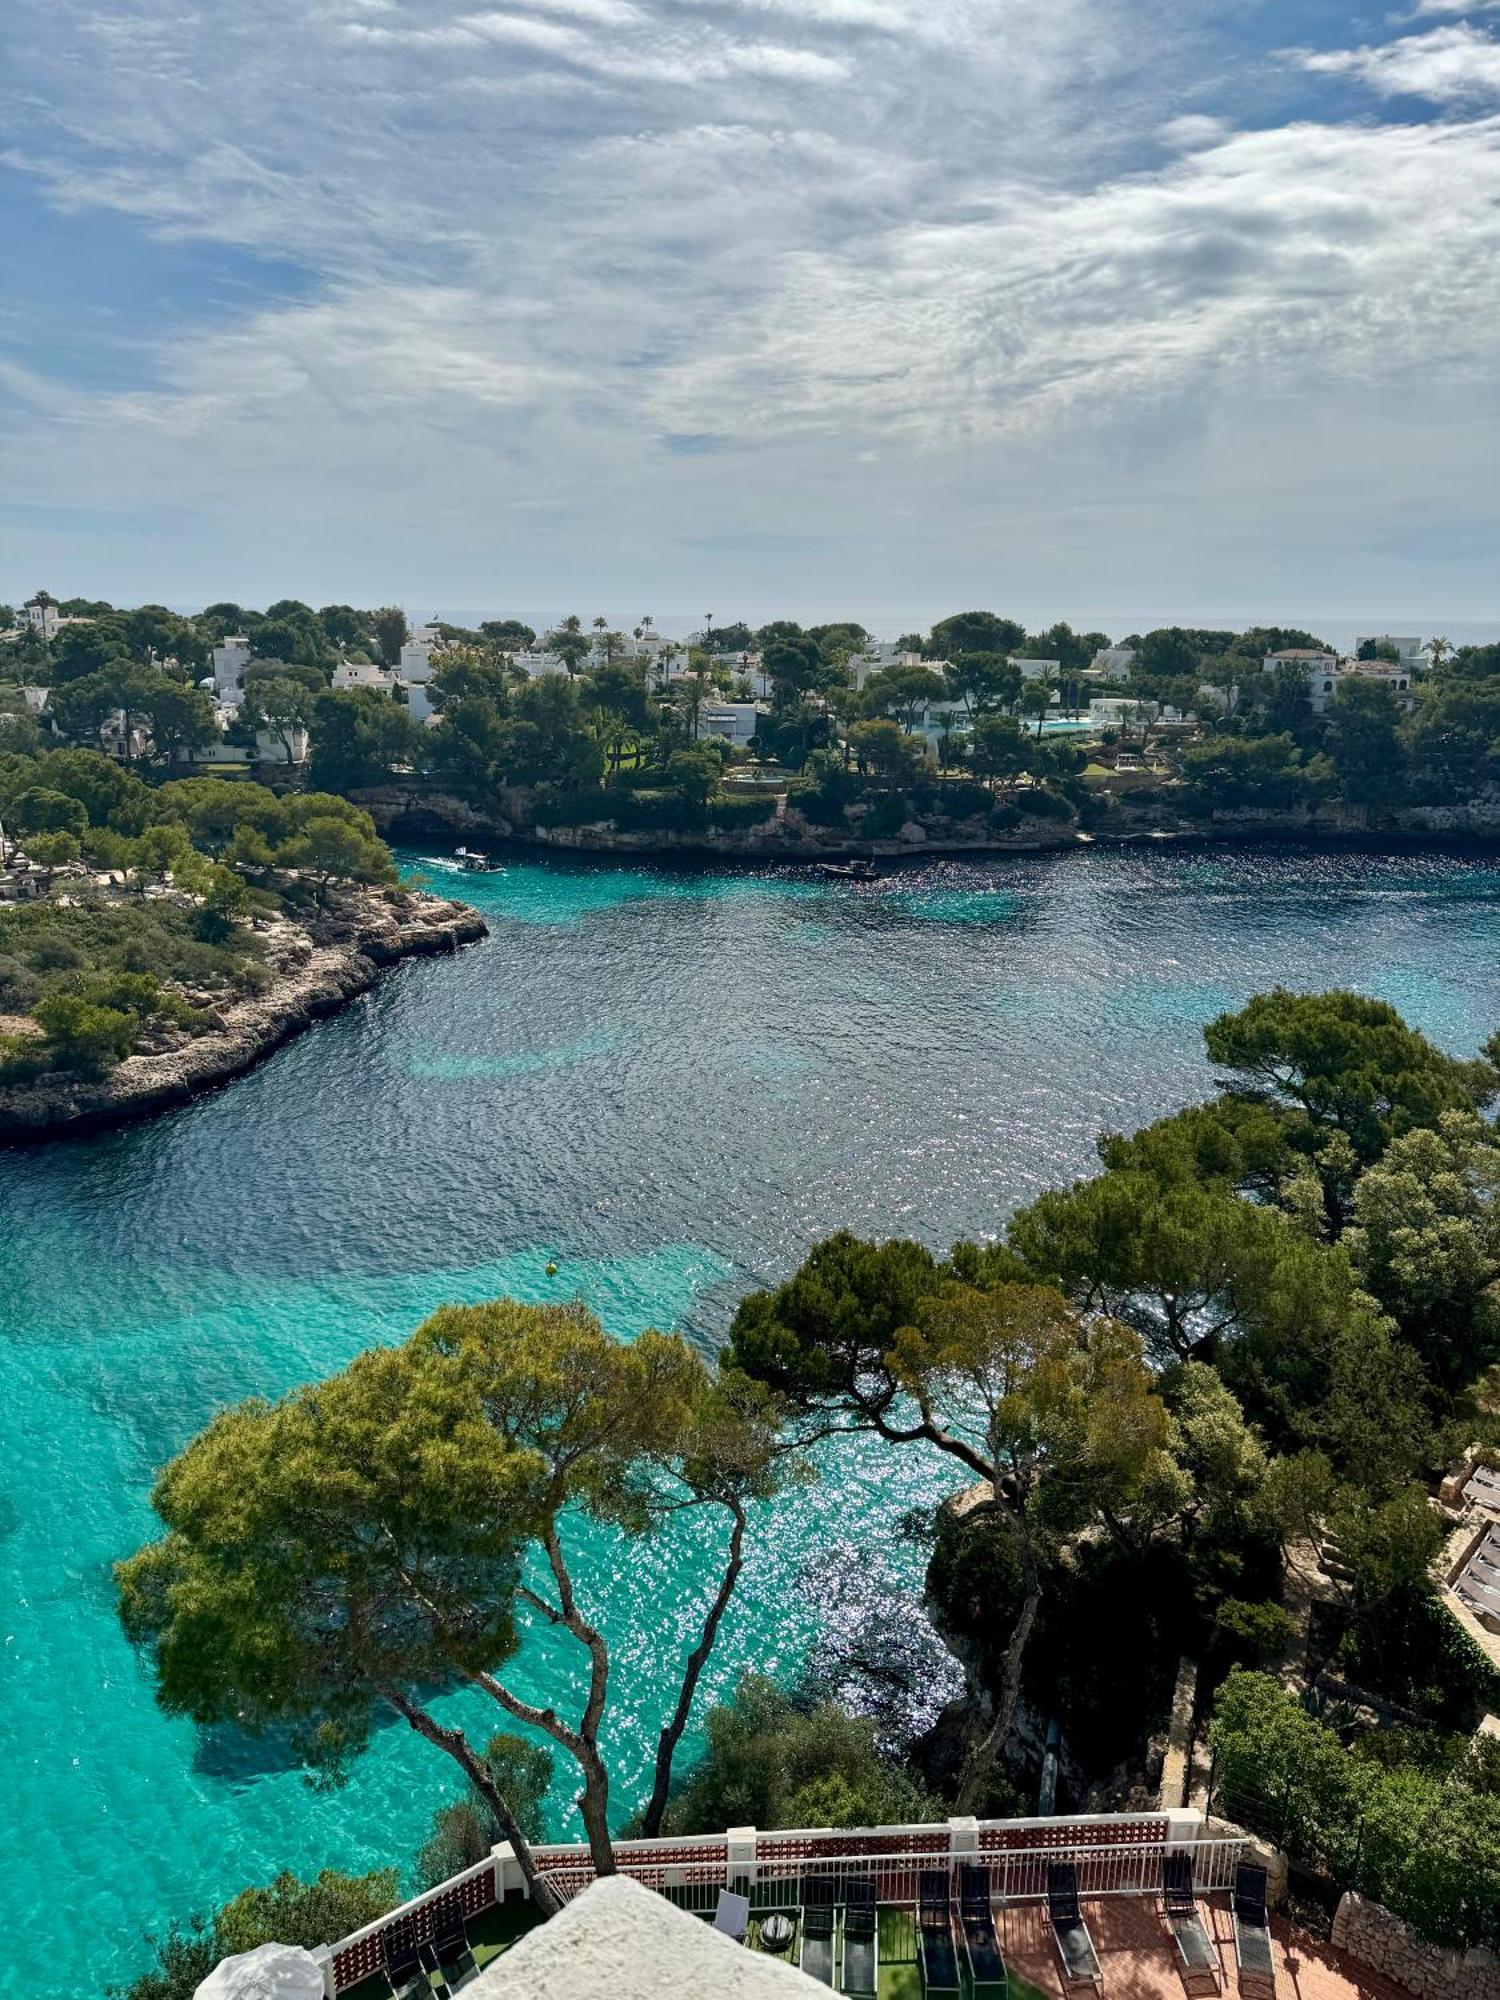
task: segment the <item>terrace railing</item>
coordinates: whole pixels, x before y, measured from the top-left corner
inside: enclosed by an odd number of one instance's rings
[[[1083,1898],[1156,1894],[1166,1854],[1188,1853],[1196,1886],[1203,1894],[1228,1889],[1247,1840],[1210,1834],[1200,1813],[1186,1812],[999,1821],[958,1818],[939,1823],[866,1829],[765,1832],[743,1827],[718,1835],[615,1843],[617,1870],[687,1910],[708,1915],[725,1887],[747,1894],[755,1910],[793,1906],[801,1900],[803,1877],[815,1873],[842,1885],[854,1879],[874,1880],[880,1904],[914,1904],[922,1870],[983,1866],[994,1902],[1036,1901],[1045,1895],[1047,1866],[1062,1860],[1073,1863]],[[510,1847],[502,1843],[488,1860],[322,1952],[329,2000],[379,1970],[383,1960],[383,1932],[396,1922],[411,1922],[419,1944],[431,1937],[436,1914],[453,1903],[468,1917],[527,1891]],[[539,1871],[561,1900],[570,1900],[596,1879],[586,1847],[546,1844],[533,1850]]]

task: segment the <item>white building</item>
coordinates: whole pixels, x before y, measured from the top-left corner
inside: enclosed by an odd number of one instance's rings
[[[249,640],[242,636],[225,636],[212,650],[212,673],[216,698],[221,701],[238,701],[243,691],[245,671],[251,661],[252,651]]]
[[[231,740],[229,733],[239,717],[241,705],[237,702],[216,703],[215,714],[218,734],[210,743],[187,751],[186,760],[194,765],[205,766],[256,764],[295,768],[307,762],[311,747],[309,733],[299,726],[291,731],[291,756],[279,737],[264,727],[257,730],[253,746]]]
[[[1158,712],[1157,704],[1134,698],[1114,696],[1110,697],[1091,697],[1088,704],[1090,724],[1098,727],[1115,728],[1142,724],[1156,719]]]
[[[366,689],[382,692],[391,692],[397,684],[397,673],[368,662],[353,662],[343,661],[333,669],[332,684],[333,691],[351,691]]]
[[[1342,659],[1333,654],[1300,649],[1289,649],[1265,658],[1264,671],[1273,672],[1283,665],[1295,666],[1305,674],[1310,703],[1315,714],[1322,714],[1336,695],[1340,685],[1348,679],[1367,679],[1387,685],[1401,706],[1409,706],[1412,700],[1412,667],[1385,660],[1363,661],[1354,658]]]
[[[1397,663],[1411,673],[1423,667],[1426,662],[1426,653],[1423,641],[1417,636],[1380,634],[1359,638],[1356,643],[1356,655],[1368,645],[1392,648],[1397,656]]]
[[[699,714],[698,733],[700,737],[714,736],[722,738],[736,748],[746,748],[755,736],[759,721],[766,710],[755,702],[736,702],[716,700],[704,704]]]
[[[1091,667],[1109,678],[1129,681],[1137,649],[1126,646],[1113,646],[1096,650]]]
[[[926,661],[920,653],[902,649],[893,643],[873,643],[850,657],[848,664],[854,689],[862,691],[873,674],[895,667],[930,666],[935,671],[942,672],[947,663]]]
[[[1062,674],[1061,662],[1054,659],[1035,659],[1013,656],[1008,661],[1009,665],[1020,670],[1025,681],[1029,683],[1048,678],[1056,679]]]
[[[440,645],[439,635],[433,627],[425,626],[409,634],[402,646],[397,671],[398,677],[408,685],[424,683],[432,677],[432,650]]]
[[[567,673],[567,666],[561,655],[544,647],[517,652],[511,656],[512,663],[529,678],[536,678]]]
[[[61,621],[55,604],[34,598],[25,603],[21,609],[21,619],[26,626],[48,642],[56,636]]]

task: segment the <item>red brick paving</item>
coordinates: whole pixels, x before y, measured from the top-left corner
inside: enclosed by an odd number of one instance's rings
[[[1085,1912],[1100,1960],[1104,2000],[1187,2000],[1189,1990],[1179,1974],[1176,1950],[1151,1899],[1121,1896],[1088,1902]],[[1404,1990],[1360,1967],[1335,1949],[1273,1919],[1277,2000],[1411,2000]],[[1044,1904],[1020,1904],[997,1911],[997,1923],[1009,1968],[1053,1999],[1066,1993]],[[1231,1914],[1221,1898],[1206,1905],[1207,1922],[1219,1954],[1226,2000],[1237,2000],[1239,1993]],[[1073,2000],[1088,1989],[1074,1988]]]

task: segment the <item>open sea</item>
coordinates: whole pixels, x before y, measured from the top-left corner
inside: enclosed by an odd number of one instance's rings
[[[1033,1193],[1090,1171],[1099,1130],[1130,1128],[1212,1089],[1201,1024],[1268,985],[1352,986],[1387,999],[1449,1050],[1471,1054],[1500,1023],[1500,858],[1470,850],[1385,856],[1298,850],[1138,849],[912,868],[860,888],[784,873],[690,873],[520,861],[480,879],[411,852],[404,865],[482,906],[493,935],[461,956],[409,964],[246,1078],[155,1124],[0,1156],[0,1931],[46,1944],[12,1951],[7,1989],[19,1998],[98,1995],[145,1964],[144,1934],[286,1868],[405,1866],[453,1784],[446,1761],[403,1728],[384,1728],[342,1792],[314,1793],[274,1746],[163,1719],[114,1618],[109,1564],[150,1533],[153,1472],[224,1402],[318,1377],[447,1301],[582,1296],[618,1334],[671,1325],[713,1345],[745,1289],[788,1272],[813,1241],[839,1226],[933,1243],[992,1232]],[[850,1658],[913,1643],[909,1603],[922,1555],[902,1521],[952,1482],[927,1460],[854,1445],[824,1461],[822,1479],[764,1519],[704,1693],[722,1695],[748,1665],[791,1679],[812,1660],[833,1685]],[[659,1719],[660,1660],[677,1660],[700,1613],[708,1556],[689,1535],[646,1551],[575,1533],[581,1569],[615,1643],[615,1767],[644,1771]],[[554,1641],[535,1641],[517,1681],[566,1704],[576,1668]],[[945,1683],[917,1659],[918,1700],[938,1701]],[[568,1787],[559,1782],[551,1824],[572,1826]],[[622,1818],[640,1801],[628,1781],[616,1785]]]

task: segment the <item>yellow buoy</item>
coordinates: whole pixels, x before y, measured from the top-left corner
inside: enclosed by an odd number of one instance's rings
[[[555,1262],[549,1261],[545,1268],[545,1273],[549,1278],[556,1275],[558,1267]]]

